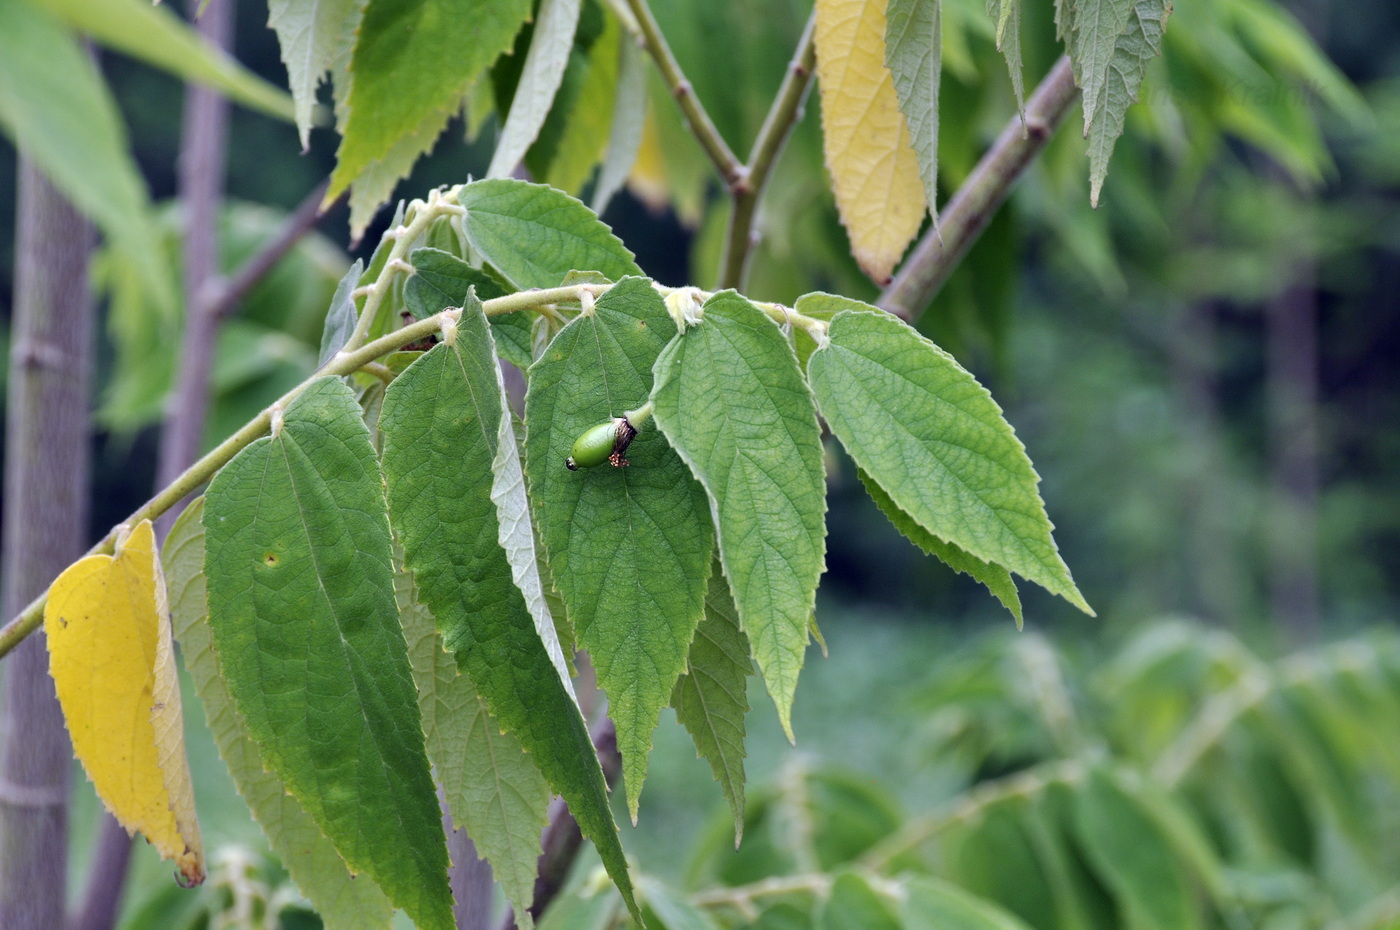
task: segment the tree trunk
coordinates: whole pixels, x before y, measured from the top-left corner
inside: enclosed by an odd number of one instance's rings
[[[17,267],[8,389],[3,529],[3,613],[14,616],[84,550],[90,475],[87,405],[92,364],[92,309],[86,271],[93,238],[90,226],[24,157],[18,175]],[[72,752],[49,674],[46,644],[41,630],[21,644],[4,664],[4,702],[0,725],[0,926],[10,930],[53,930],[63,926],[66,889],[68,786]]]

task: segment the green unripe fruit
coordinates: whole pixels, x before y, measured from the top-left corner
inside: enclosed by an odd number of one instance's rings
[[[610,419],[588,429],[574,441],[571,455],[566,461],[566,465],[571,471],[582,467],[593,467],[608,462],[615,467],[624,467],[631,464],[622,456],[638,432],[625,417]]]

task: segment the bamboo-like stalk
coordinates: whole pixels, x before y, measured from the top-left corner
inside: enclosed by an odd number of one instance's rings
[[[48,586],[52,579],[81,552],[86,528],[90,476],[87,405],[93,360],[92,343],[93,312],[86,271],[93,238],[89,223],[48,183],[33,163],[22,157],[19,171],[18,248],[6,427],[3,544],[4,609],[11,613]],[[43,635],[29,638],[4,665],[4,693],[0,721],[0,926],[10,930],[48,930],[65,925],[68,789],[72,752],[48,668],[48,655]]]

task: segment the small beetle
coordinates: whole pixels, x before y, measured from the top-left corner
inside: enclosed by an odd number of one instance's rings
[[[585,430],[575,441],[572,448],[572,455],[567,458],[566,465],[571,471],[583,467],[594,467],[606,461],[614,467],[625,467],[630,464],[624,456],[625,451],[637,434],[636,428],[624,417],[615,417]]]

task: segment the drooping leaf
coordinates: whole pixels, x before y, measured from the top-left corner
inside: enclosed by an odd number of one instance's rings
[[[584,204],[564,193],[542,185],[504,178],[487,180],[465,185],[458,193],[458,202],[468,210],[463,225],[474,250],[519,289],[557,287],[570,271],[597,271],[613,282],[627,276],[640,274],[632,253]]]
[[[141,176],[128,151],[125,132],[114,100],[90,59],[67,29],[30,3],[14,2],[0,5],[0,128],[74,206],[88,216],[137,272],[149,297],[173,315],[176,304],[175,289]]]
[[[1024,117],[1024,82],[1022,56],[1020,42],[1020,0],[986,0],[987,15],[994,21],[996,46],[1006,60],[1018,108]]]
[[[866,474],[858,469],[859,478],[872,500],[900,532],[923,551],[938,558],[955,571],[968,575],[985,586],[1013,614],[1019,630],[1023,623],[1022,608],[1014,581],[1006,568],[977,558],[930,533],[898,506],[883,488]]]
[[[1123,128],[1126,111],[1135,101],[1148,62],[1160,53],[1163,31],[1172,6],[1171,0],[1057,0],[1057,25],[1067,47],[1077,83],[1083,92],[1084,136],[1089,139],[1091,203],[1096,206],[1110,157]]]
[[[232,100],[279,119],[292,119],[292,102],[285,92],[246,69],[226,53],[211,46],[192,29],[169,11],[138,0],[29,0],[33,4],[47,9],[76,29],[108,47],[144,61],[188,81],[204,84],[222,92]]]
[[[1074,825],[1082,850],[1105,885],[1113,891],[1128,930],[1188,930],[1202,925],[1192,891],[1167,839],[1151,816],[1124,786],[1116,774],[1100,766],[1091,773],[1080,791],[1075,795]]]
[[[118,545],[114,555],[90,555],[67,568],[51,586],[44,617],[52,678],[76,754],[103,803],[129,833],[140,830],[164,858],[174,860],[186,884],[198,884],[204,880],[204,858],[183,734],[183,722],[165,586],[151,522],[143,519]]]
[[[636,161],[641,147],[646,116],[646,58],[640,46],[624,37],[620,44],[617,85],[607,149],[594,189],[590,206],[595,213],[601,215],[613,197],[626,183]]]
[[[700,756],[708,762],[734,815],[736,846],[742,838],[745,809],[745,716],[750,708],[747,699],[747,680],[753,669],[749,643],[740,626],[739,618],[719,565],[714,565],[706,593],[705,611],[687,655],[686,671],[677,682],[671,699],[678,721],[689,731]]]
[[[902,883],[903,896],[900,905],[901,925],[908,930],[1029,930],[1028,926],[1020,919],[989,901],[979,898],[952,884],[929,876],[912,876]]]
[[[322,368],[345,346],[353,332],[358,318],[358,308],[353,293],[363,273],[363,259],[358,259],[338,284],[327,312],[318,355],[317,368]]]
[[[307,149],[318,87],[338,61],[348,58],[353,48],[356,30],[369,0],[362,0],[269,0],[268,26],[276,32],[294,103],[294,114],[303,150]]]
[[[837,876],[832,885],[830,894],[823,906],[816,926],[821,930],[902,930],[902,923],[896,913],[897,902],[890,895],[882,893],[864,876],[851,872],[843,872]]]
[[[418,602],[412,574],[401,570],[395,574],[395,587],[419,696],[428,754],[456,825],[466,830],[479,854],[486,859],[511,904],[522,930],[533,927],[529,909],[533,900],[542,831],[548,821],[547,811],[552,791],[513,733],[505,732],[491,716],[473,681],[442,646],[431,614]]]
[[[853,311],[839,314],[830,323],[828,344],[811,354],[807,373],[826,422],[857,464],[900,508],[931,534],[984,561],[999,565],[1060,595],[1084,611],[1091,612],[1058,554],[1037,488],[1038,478],[1021,444],[989,393],[947,353],[892,316]]]
[[[817,0],[815,37],[825,156],[841,219],[850,237],[853,253],[864,272],[879,284],[889,281],[893,268],[917,232],[927,208],[919,166],[906,121],[899,108],[893,79],[885,64],[885,0]]]
[[[938,101],[942,64],[941,0],[888,0],[885,34],[884,62],[892,77],[897,100],[908,127],[911,144],[916,155],[928,211],[937,220],[938,139],[939,116]]]
[[[591,427],[643,405],[652,390],[652,365],[677,328],[648,278],[623,278],[599,299],[592,313],[581,314],[557,335],[531,370],[526,406],[528,475],[542,540],[549,555],[551,571],[581,645],[589,650],[617,729],[630,810],[634,818],[651,748],[651,734],[685,664],[687,649],[704,610],[705,581],[713,549],[713,533],[704,492],[659,432],[644,426],[626,451],[631,467],[565,468],[575,438]]]
[[[366,7],[350,66],[351,83],[344,133],[327,198],[332,200],[374,166],[394,153],[395,171],[401,171],[433,143],[451,115],[458,110],[470,85],[510,44],[532,8],[528,0],[413,0],[409,2],[378,1]]]
[[[213,640],[230,693],[263,757],[334,844],[351,870],[370,873],[389,898],[423,927],[452,927],[445,838],[423,741],[420,717],[393,593],[389,527],[382,484],[369,434],[352,391],[336,378],[317,379],[290,404],[273,436],[253,442],[218,473],[206,494],[206,570]]]
[[[790,713],[795,686],[803,661],[818,579],[825,567],[825,481],[820,438],[812,397],[801,375],[794,352],[774,322],[736,292],[717,293],[704,303],[702,320],[671,341],[656,362],[653,398],[657,423],[706,490],[717,531],[720,556],[738,614],[784,728],[791,739]]]
[[[509,177],[519,165],[531,143],[535,140],[549,113],[567,66],[579,17],[581,0],[542,0],[536,16],[531,42],[512,101],[509,113],[502,128],[486,177]]]
[[[200,497],[187,506],[170,530],[161,556],[168,580],[172,623],[182,656],[205,712],[214,740],[239,792],[301,893],[312,903],[325,926],[350,930],[388,930],[394,909],[369,874],[352,875],[335,848],[278,776],[267,770],[258,749],[234,709],[232,698],[222,677],[207,621],[205,562],[204,499]]]
[[[614,16],[603,18],[603,29],[584,52],[575,48],[566,81],[573,85],[567,109],[557,109],[550,120],[555,132],[542,135],[541,142],[547,142],[548,160],[539,178],[553,187],[575,194],[579,193],[604,155],[611,128],[616,97],[622,29]]]
[[[514,452],[514,438],[490,332],[479,302],[468,300],[458,326],[395,381],[386,395],[380,421],[385,476],[394,524],[422,603],[432,612],[445,645],[471,678],[493,716],[517,737],[554,790],[564,797],[584,833],[592,839],[619,888],[631,900],[630,883],[597,758],[574,697],[534,565],[533,537],[527,547],[520,532],[531,533],[517,459],[512,470],[501,458]],[[527,549],[534,588],[521,584]]]

